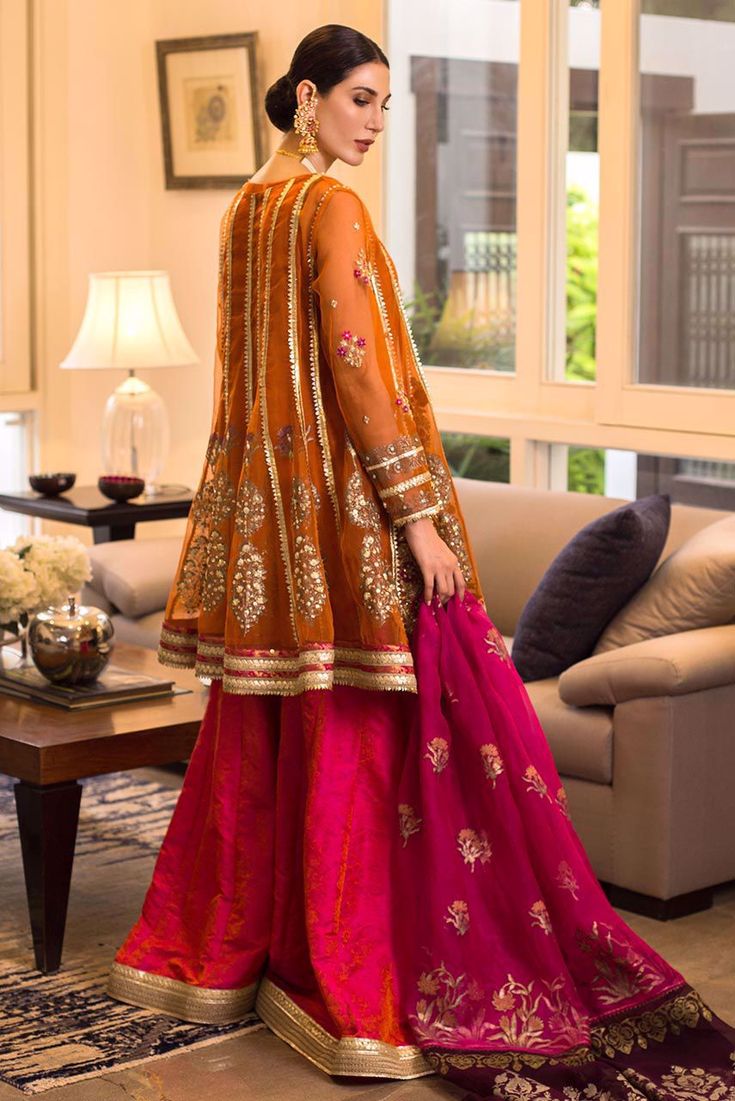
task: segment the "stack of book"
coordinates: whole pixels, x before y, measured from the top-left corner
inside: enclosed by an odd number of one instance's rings
[[[173,681],[161,679],[132,672],[109,664],[95,681],[88,685],[65,686],[52,684],[32,665],[16,665],[8,655],[4,655],[0,667],[0,693],[62,707],[71,710],[77,710],[117,703],[170,696],[190,690],[176,686]]]

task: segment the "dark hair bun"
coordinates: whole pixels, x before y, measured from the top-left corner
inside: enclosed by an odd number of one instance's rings
[[[277,129],[286,132],[292,128],[297,104],[295,91],[288,75],[286,74],[278,79],[268,90],[265,97],[265,110],[270,120]]]

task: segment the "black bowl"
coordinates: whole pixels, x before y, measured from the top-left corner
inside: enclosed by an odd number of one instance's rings
[[[29,482],[32,489],[44,495],[50,496],[54,496],[67,490],[73,487],[76,477],[76,473],[42,473],[29,475]]]
[[[112,500],[119,502],[127,501],[140,495],[145,487],[144,479],[132,476],[112,475],[103,475],[98,478],[98,487],[100,492]]]

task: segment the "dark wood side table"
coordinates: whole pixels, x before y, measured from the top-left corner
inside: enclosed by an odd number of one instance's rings
[[[148,766],[161,765],[186,759],[194,746],[209,696],[206,687],[188,670],[163,670],[153,650],[119,643],[114,650],[113,662],[132,671],[170,679],[193,691],[177,696],[110,705],[79,712],[22,700],[0,693],[0,772],[16,778],[15,797],[36,966],[43,973],[53,972],[60,967],[82,787],[79,778]]]
[[[79,486],[55,497],[47,497],[30,490],[13,493],[0,493],[0,508],[19,513],[93,528],[93,543],[134,538],[136,522],[188,517],[193,495],[191,491],[169,495],[143,496],[124,503],[111,502],[94,486]]]

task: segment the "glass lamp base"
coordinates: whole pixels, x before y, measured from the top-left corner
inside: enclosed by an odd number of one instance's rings
[[[155,481],[162,471],[169,449],[169,425],[167,412],[163,400],[149,385],[138,378],[132,372],[107,400],[102,425],[102,454],[105,473],[142,477],[146,484],[145,491],[146,495],[155,495],[157,491]]]

